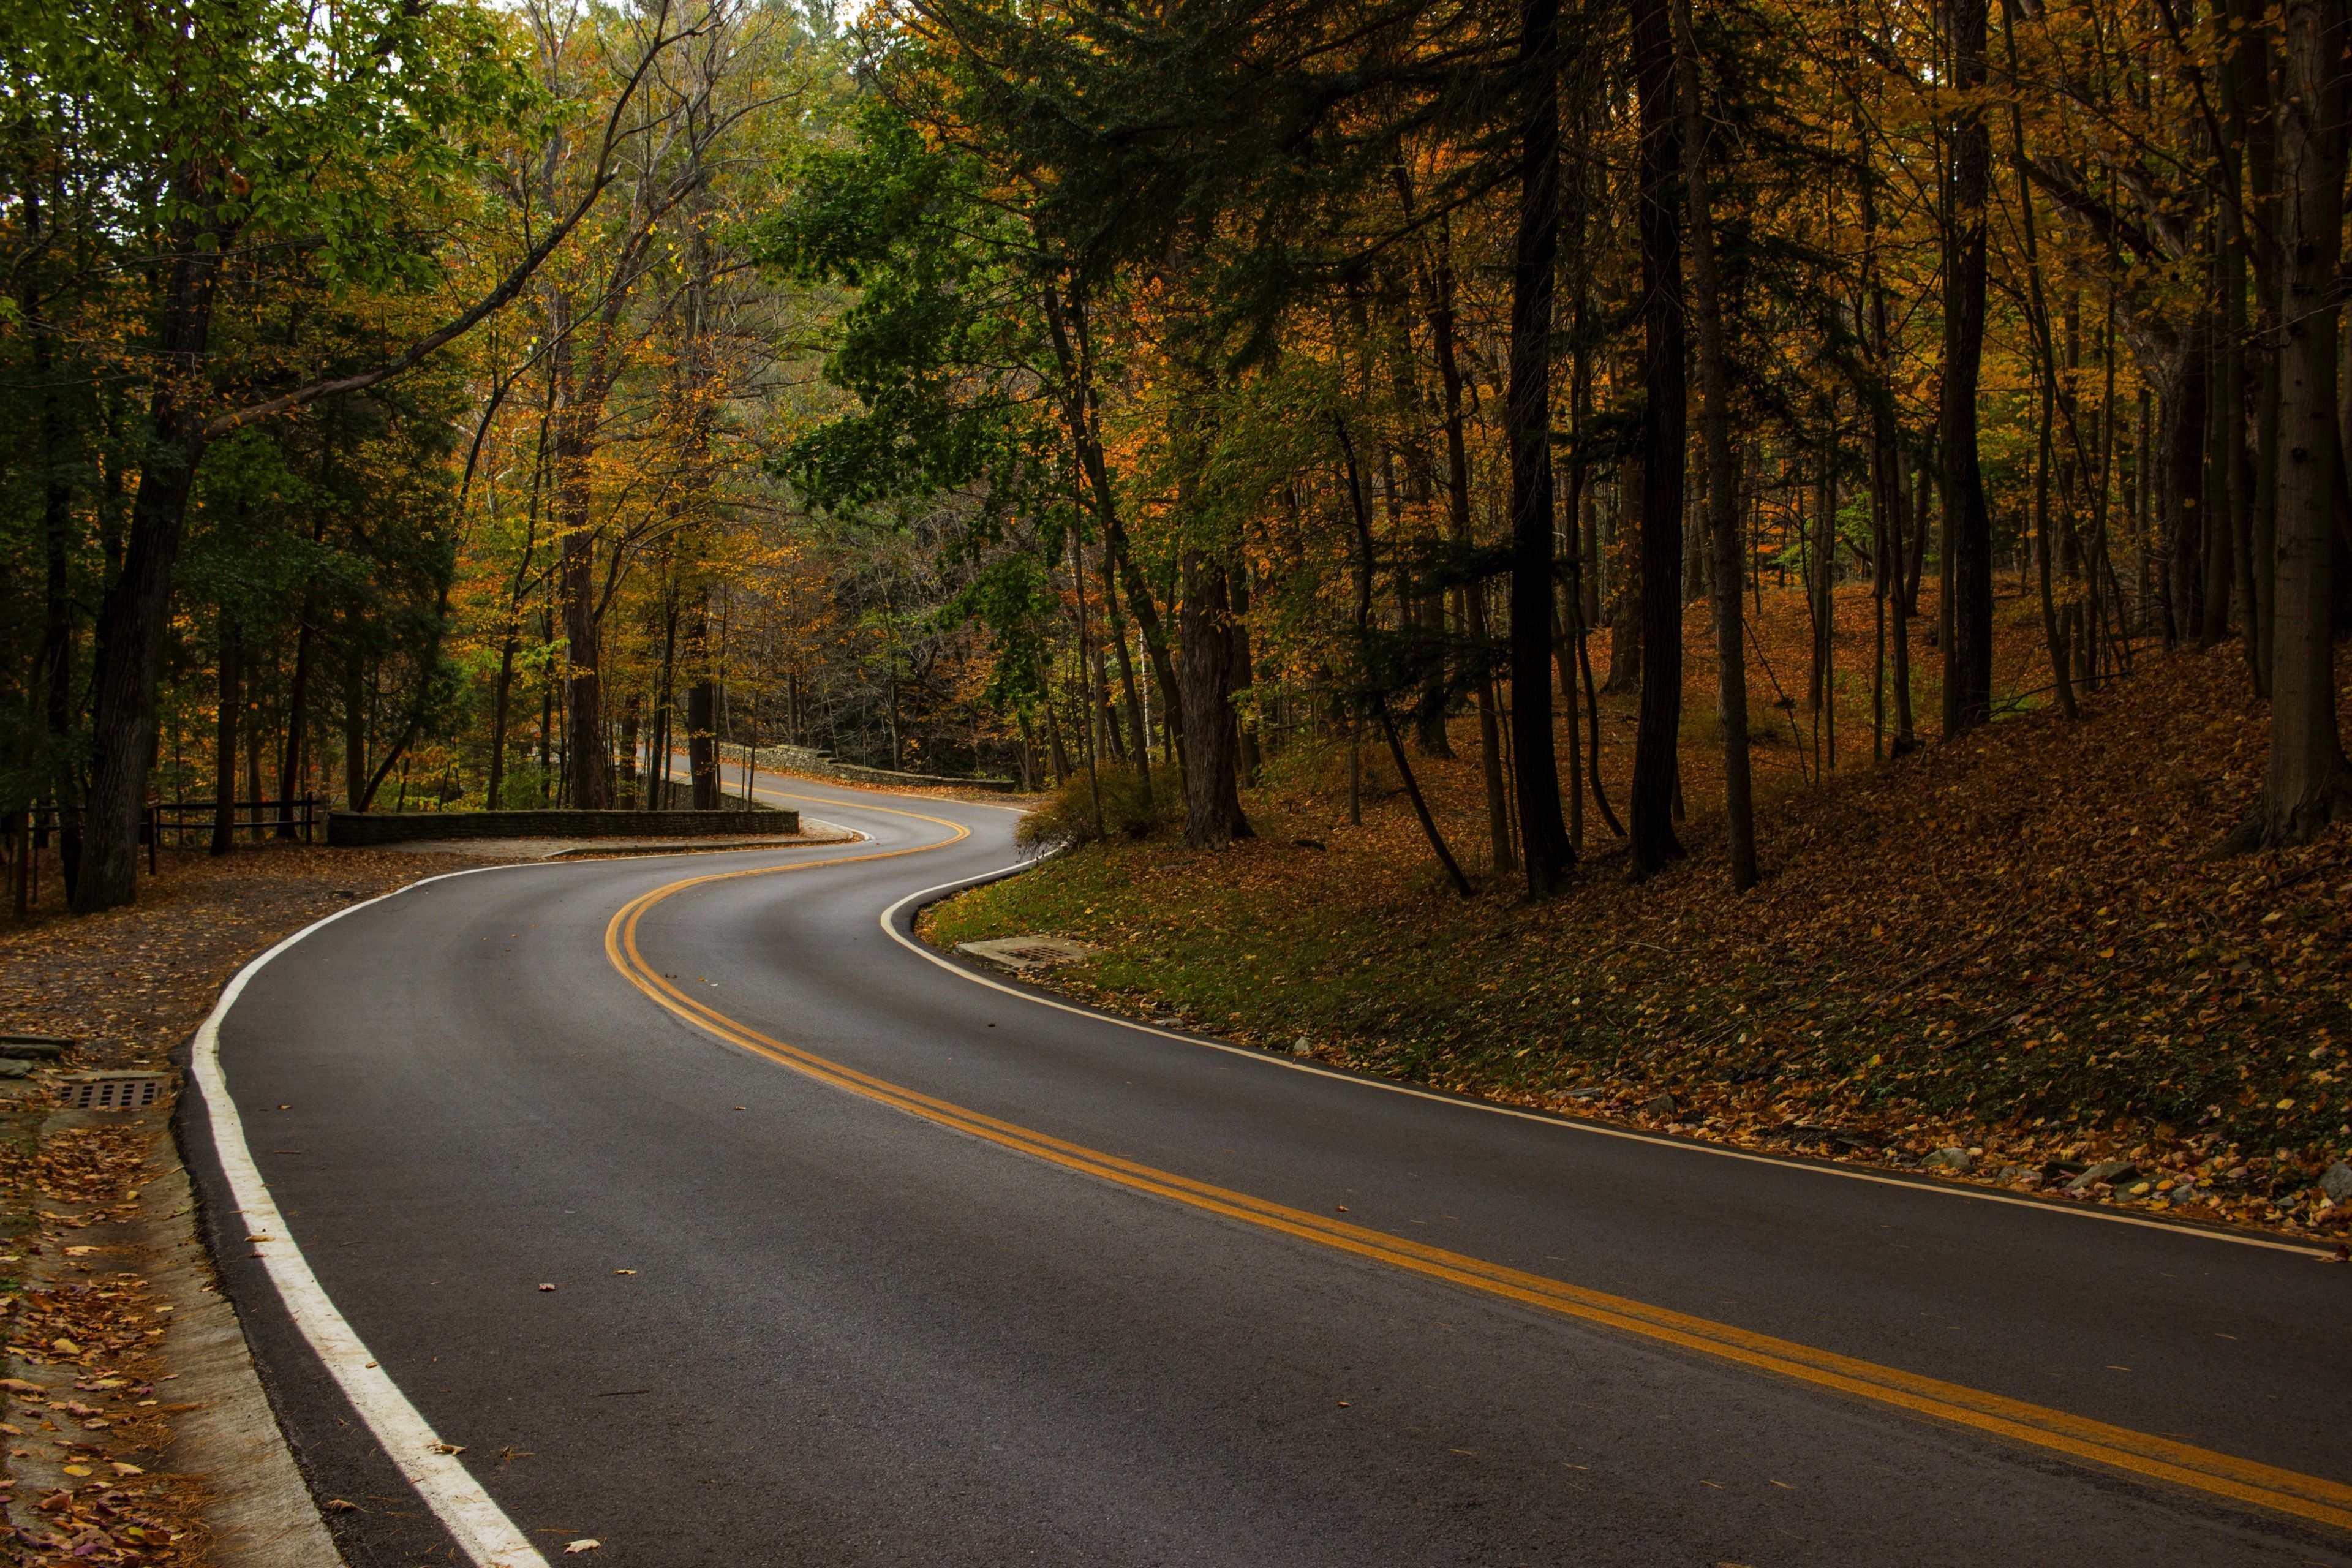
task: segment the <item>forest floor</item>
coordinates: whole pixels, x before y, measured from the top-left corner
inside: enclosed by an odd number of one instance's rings
[[[176,1167],[168,1111],[54,1114],[37,1079],[0,1084],[16,1093],[0,1100],[0,1320],[7,1331],[9,1442],[7,1532],[0,1533],[0,1552],[9,1563],[121,1562],[196,1564],[211,1562],[207,1479],[173,1468],[174,1423],[192,1406],[172,1403],[173,1309],[154,1277],[168,1248],[87,1245],[120,1233],[141,1192]],[[240,965],[283,937],[326,915],[452,864],[393,851],[260,845],[217,860],[197,850],[165,850],[156,877],[142,875],[137,906],[77,921],[65,914],[53,857],[33,921],[0,935],[0,1031],[73,1038],[62,1068],[166,1069]],[[193,1238],[193,1218],[182,1214],[173,1227]]]
[[[2208,858],[2252,804],[2265,754],[2265,721],[2234,647],[2171,655],[2140,647],[2131,673],[2084,697],[2083,722],[2067,724],[2031,688],[2048,681],[2032,601],[2003,599],[1999,721],[1961,740],[1872,763],[1870,599],[1843,595],[1838,617],[1840,766],[1826,775],[1804,700],[1808,615],[1798,595],[1764,595],[1759,641],[1795,706],[1778,708],[1760,677],[1758,721],[1779,726],[1757,757],[1761,884],[1742,898],[1729,891],[1706,616],[1696,605],[1687,657],[1684,860],[1645,883],[1630,880],[1625,852],[1588,807],[1585,856],[1563,895],[1531,905],[1510,876],[1484,875],[1466,903],[1447,889],[1383,756],[1366,752],[1362,826],[1346,821],[1344,746],[1293,747],[1244,800],[1259,837],[1222,853],[1188,851],[1172,834],[1093,847],[935,908],[924,929],[941,944],[1028,932],[1059,933],[1105,950],[1045,982],[1101,1005],[1444,1089],[1721,1142],[1900,1168],[2335,1241],[2352,1235],[2352,1170],[2319,1185],[2351,1147],[2352,827],[2294,851]],[[1458,761],[1415,761],[1442,826],[1465,865],[1486,858],[1475,723],[1455,721]],[[1633,699],[1603,697],[1604,781],[1622,816],[1630,768]],[[1937,731],[1936,652],[1916,640],[1921,734]]]

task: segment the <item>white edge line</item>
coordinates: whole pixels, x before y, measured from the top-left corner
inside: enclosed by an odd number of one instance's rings
[[[881,929],[903,947],[966,981],[1045,1007],[1190,1046],[1227,1053],[1270,1068],[1300,1072],[1360,1087],[1572,1131],[1815,1174],[2026,1209],[2035,1213],[2156,1230],[2180,1237],[2292,1253],[2323,1261],[2333,1261],[2329,1251],[2299,1244],[2168,1223],[2084,1206],[2060,1205],[1963,1185],[1923,1182],[1831,1164],[1785,1159],[1699,1141],[1675,1139],[1584,1121],[1535,1112],[1501,1103],[1435,1093],[1414,1086],[1339,1070],[1226,1042],[1169,1031],[1108,1013],[1067,1004],[975,973],[898,931],[892,919],[909,904],[950,890],[964,889],[1025,868],[1035,862],[1024,861],[911,893],[887,908],[880,917]]]
[[[439,874],[335,911],[287,937],[244,966],[231,980],[194,1038],[191,1070],[204,1095],[216,1158],[250,1240],[295,1324],[387,1454],[478,1568],[546,1568],[546,1560],[459,1461],[377,1362],[330,1299],[293,1239],[253,1159],[220,1063],[220,1026],[249,981],[270,962],[310,935],[353,912],[430,883],[479,871],[515,868],[499,865]]]

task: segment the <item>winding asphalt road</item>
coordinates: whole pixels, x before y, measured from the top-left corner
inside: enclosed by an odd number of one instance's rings
[[[501,1511],[549,1557],[588,1537],[607,1566],[883,1565],[1952,1564],[2352,1564],[2352,1272],[2307,1255],[1488,1110],[1124,1025],[981,982],[903,940],[915,894],[1015,864],[1009,811],[762,778],[761,786],[867,837],[838,847],[540,865],[435,879],[320,928],[255,973],[219,1030],[219,1058],[253,1161],[332,1308]],[[184,1124],[217,1256],[290,1442],[354,1565],[466,1561],[298,1326],[233,1204],[202,1114]]]

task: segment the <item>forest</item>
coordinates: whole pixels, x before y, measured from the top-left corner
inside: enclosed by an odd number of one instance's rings
[[[1431,874],[1453,889],[1554,896],[1596,855],[1651,879],[1719,832],[1732,891],[1773,869],[1759,805],[2028,713],[2066,724],[2175,651],[2221,650],[2267,740],[2254,802],[2213,853],[2308,842],[2351,802],[2335,647],[2352,598],[2342,260],[2347,17],[2336,0],[1951,5],[1821,0],[1066,5],[883,0],[855,15],[777,0],[641,0],[626,5],[176,2],[12,9],[5,22],[0,485],[0,791],[15,909],[46,874],[84,914],[133,901],[152,845],[215,849],[295,829],[298,811],[715,805],[727,761],[777,745],[937,780],[999,778],[1052,795],[1032,819],[1038,843],[1165,832],[1211,850],[1255,833],[1245,791],[1305,783],[1359,819],[1367,797],[1409,804]]]
[[[2352,1563],[2343,1289],[2352,1253],[2352,0],[6,0],[0,4],[0,1322],[5,1563]]]

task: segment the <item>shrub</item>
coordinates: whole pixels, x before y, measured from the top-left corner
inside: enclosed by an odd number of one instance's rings
[[[1163,770],[1154,778],[1148,796],[1142,776],[1132,770],[1114,767],[1102,770],[1097,776],[1083,769],[1069,775],[1045,801],[1024,816],[1016,829],[1016,844],[1024,848],[1053,850],[1080,846],[1106,837],[1146,837],[1158,827],[1181,820],[1181,787],[1171,771]],[[1100,816],[1096,816],[1098,785]]]

